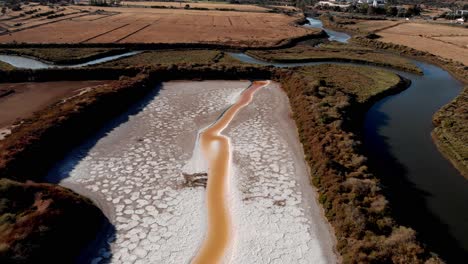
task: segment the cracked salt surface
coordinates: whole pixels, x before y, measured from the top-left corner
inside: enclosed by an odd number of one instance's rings
[[[193,188],[184,187],[182,172],[198,172],[207,168],[194,149],[198,131],[212,123],[237,97],[248,86],[250,82],[230,81],[205,81],[201,82],[172,82],[164,83],[160,93],[136,115],[130,116],[128,121],[115,128],[97,142],[78,163],[61,183],[95,199],[107,214],[116,229],[115,238],[109,238],[111,253],[103,248],[93,262],[109,261],[113,263],[188,263],[196,253],[206,231],[205,189],[201,187]],[[294,124],[288,116],[288,99],[277,84],[273,83],[256,93],[251,104],[240,111],[226,130],[233,146],[232,186],[231,208],[234,218],[234,242],[229,251],[231,255],[225,259],[232,263],[332,263],[337,261],[333,250],[333,237],[315,197],[315,193],[310,185],[301,147],[298,141]]]

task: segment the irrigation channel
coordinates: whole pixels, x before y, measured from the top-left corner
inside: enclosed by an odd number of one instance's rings
[[[78,64],[62,65],[54,64],[50,62],[47,62],[32,58],[22,56],[14,55],[4,55],[0,54],[0,60],[13,66],[18,68],[35,69],[61,68],[76,68],[94,65],[103,63],[135,55],[140,53],[143,51],[132,51],[126,52],[121,54],[109,56],[93,60],[83,63]]]
[[[434,113],[444,105],[450,102],[463,88],[462,84],[444,70],[436,66],[418,61],[413,61],[423,72],[422,76],[386,68],[412,81],[410,87],[401,93],[387,97],[379,101],[368,110],[364,123],[364,143],[371,168],[381,180],[398,221],[415,229],[426,244],[450,263],[458,263],[463,259],[468,259],[468,182],[440,153],[432,141],[430,132],[434,129],[431,121]],[[243,53],[229,53],[235,58],[243,62],[280,67],[309,66],[327,63],[336,64],[359,65],[354,63],[317,62],[303,63],[271,63],[255,59]],[[0,55],[0,60],[22,68],[46,68],[51,66],[28,58]],[[59,170],[72,171],[77,164],[92,158],[78,155],[62,164]],[[348,34],[325,29],[331,40],[346,42],[349,38]],[[82,64],[67,67],[77,67],[95,64],[120,58],[113,56]],[[323,28],[320,21],[310,18],[308,26]],[[185,198],[200,202],[199,196]],[[137,53],[125,53],[117,56],[130,56]],[[201,240],[187,242],[200,244]],[[195,226],[200,223],[194,222],[188,225]],[[187,231],[199,232],[188,227]],[[105,144],[114,144],[112,140]],[[128,120],[121,120],[123,125]],[[125,130],[132,130],[129,126]],[[181,241],[182,245],[188,241]]]

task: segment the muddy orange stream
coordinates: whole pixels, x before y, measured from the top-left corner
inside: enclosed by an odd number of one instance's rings
[[[200,143],[203,155],[208,163],[207,201],[208,221],[208,231],[204,241],[198,253],[192,262],[194,264],[204,264],[221,263],[228,245],[231,234],[231,225],[230,216],[228,208],[228,187],[231,155],[229,138],[220,134],[229,124],[238,111],[250,103],[255,92],[264,86],[268,85],[269,81],[256,81],[247,89],[243,92],[237,102],[228,109],[220,118],[217,122],[203,131],[200,135]]]

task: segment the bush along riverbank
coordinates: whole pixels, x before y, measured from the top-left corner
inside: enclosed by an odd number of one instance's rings
[[[428,260],[437,263],[438,259],[430,256],[427,251],[417,240],[416,233],[412,229],[396,224],[391,215],[391,210],[379,187],[379,182],[367,169],[365,157],[360,154],[359,125],[368,107],[380,97],[407,88],[407,82],[391,72],[364,67],[325,64],[311,67],[287,69],[276,69],[271,67],[229,66],[222,65],[204,66],[177,65],[140,68],[141,73],[121,77],[119,81],[56,104],[39,112],[33,117],[20,123],[0,144],[0,177],[23,181],[28,180],[40,181],[41,177],[56,160],[99,128],[107,120],[123,112],[131,105],[156,88],[158,82],[170,80],[235,79],[272,79],[281,82],[283,89],[287,92],[307,161],[311,169],[312,181],[317,188],[326,216],[333,227],[337,241],[337,250],[345,263],[423,263]],[[85,79],[92,76],[111,80],[115,73],[95,69],[56,69],[44,71],[23,71],[13,74],[15,81],[26,81],[39,76],[41,80],[57,80],[57,74]],[[137,70],[132,68],[112,69],[118,73],[133,73]],[[8,192],[7,197],[14,195]],[[108,72],[108,76],[101,74]]]
[[[438,263],[442,261],[429,255],[428,251],[418,242],[415,231],[395,222],[391,215],[391,209],[380,189],[379,181],[368,170],[365,158],[360,152],[359,136],[351,123],[362,118],[368,108],[379,98],[386,94],[399,91],[409,84],[401,79],[383,89],[377,89],[375,93],[362,93],[359,89],[354,89],[345,83],[335,83],[336,67],[317,75],[307,76],[300,72],[283,72],[279,79],[288,95],[308,164],[311,168],[312,182],[318,188],[320,202],[323,206],[326,215],[335,231],[338,251],[341,255],[344,263]],[[367,78],[353,76],[358,86],[370,81]],[[374,89],[379,80],[375,79],[370,84]]]

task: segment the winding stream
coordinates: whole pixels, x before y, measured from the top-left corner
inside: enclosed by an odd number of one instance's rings
[[[18,68],[33,69],[37,69],[60,68],[74,68],[94,65],[103,63],[115,60],[122,58],[129,57],[140,53],[143,51],[132,51],[116,55],[110,56],[105,57],[89,61],[84,63],[68,65],[59,65],[51,63],[47,63],[36,59],[15,55],[0,55],[0,61],[7,63],[13,66]]]
[[[233,105],[211,126],[200,133],[200,141],[203,154],[208,163],[208,169],[207,200],[208,222],[208,231],[204,242],[192,263],[196,264],[211,263],[221,263],[228,245],[231,231],[231,214],[228,209],[229,189],[228,185],[231,159],[231,154],[229,138],[220,134],[225,130],[236,114],[240,110],[251,102],[256,91],[267,85],[270,82],[265,81],[261,82],[255,82],[245,91],[241,95],[237,102]]]

